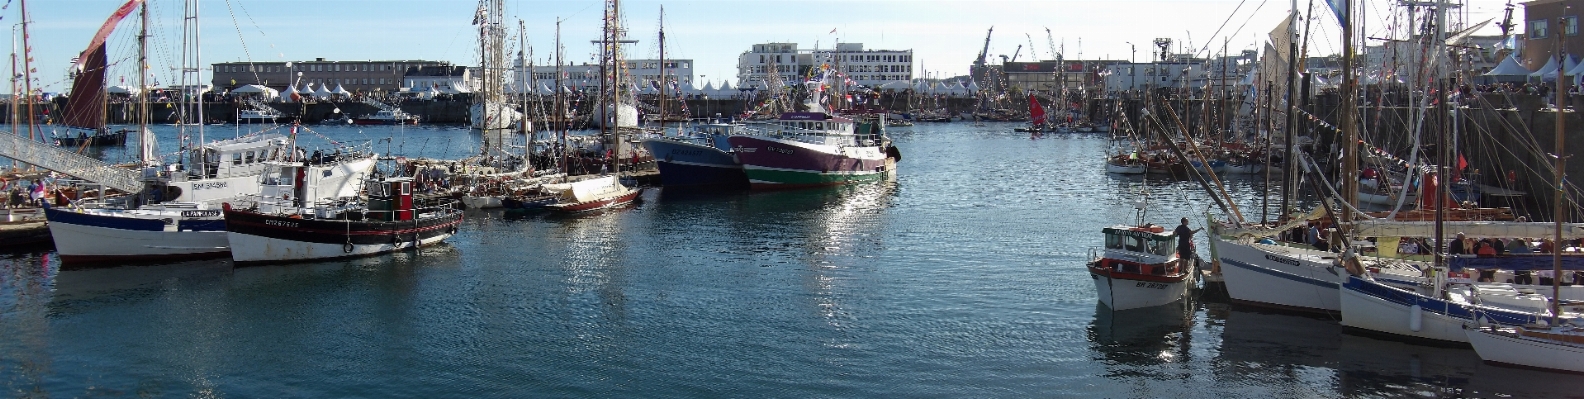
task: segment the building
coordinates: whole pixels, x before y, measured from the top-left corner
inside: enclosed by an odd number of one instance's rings
[[[579,90],[598,90],[600,82],[600,66],[596,64],[566,65],[560,68],[564,75],[562,85]],[[659,88],[661,72],[659,59],[637,59],[624,61],[627,73],[639,87]],[[545,88],[554,87],[556,66],[535,65],[532,69],[533,73],[532,78],[522,73],[523,67],[519,61],[512,75],[519,77],[518,87],[532,87],[535,80]],[[692,59],[666,59],[664,71],[669,80],[679,85],[685,85],[694,83],[694,64]]]
[[[1584,0],[1535,0],[1523,3],[1526,36],[1522,48],[1522,55],[1519,60],[1524,67],[1530,70],[1536,70],[1546,64],[1547,59],[1554,56],[1558,38],[1566,35],[1564,53],[1572,55],[1584,55],[1584,41],[1579,36],[1578,14],[1584,11]]]
[[[1006,62],[998,66],[999,72],[1004,73],[1006,86],[1025,93],[1031,92],[1052,93],[1061,89],[1059,82],[1065,81],[1068,92],[1076,92],[1085,88],[1095,88],[1101,85],[1103,74],[1111,65],[1126,64],[1126,61],[1112,60],[1044,60],[1032,62]]]
[[[469,93],[473,92],[475,87],[479,87],[480,82],[474,80],[470,73],[470,69],[464,66],[446,65],[429,65],[425,66],[410,66],[403,74],[400,86],[397,90],[388,92],[403,92],[428,91],[440,94],[448,94]]]
[[[289,82],[300,89],[306,83],[314,83],[315,88],[326,84],[333,88],[338,84],[351,93],[394,92],[404,87],[404,75],[411,68],[450,66],[450,62],[413,60],[367,61],[326,61],[323,57],[310,61],[284,62],[234,62],[213,64],[213,87],[228,91],[237,87],[253,84],[261,85],[285,92]]]
[[[1121,62],[1109,65],[1103,73],[1106,92],[1111,92],[1135,90],[1145,90],[1164,87],[1194,89],[1203,88],[1207,82],[1208,75],[1205,69],[1206,63],[1197,61],[1171,61],[1167,62],[1137,63]]]
[[[739,56],[737,87],[757,87],[765,84],[771,80],[772,75],[778,75],[781,82],[788,84],[803,81],[814,75],[817,67],[821,70],[827,67],[839,70],[855,85],[874,87],[891,82],[912,80],[912,50],[865,50],[862,43],[838,43],[834,49],[799,49],[795,43],[765,43],[756,45]]]

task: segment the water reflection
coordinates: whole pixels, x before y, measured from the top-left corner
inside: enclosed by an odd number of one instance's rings
[[[1159,366],[1170,363],[1185,363],[1191,361],[1194,300],[1190,298],[1162,306],[1115,311],[1097,302],[1094,319],[1086,329],[1086,334],[1092,348],[1105,363],[1108,377],[1137,378],[1161,378],[1166,377],[1156,371]]]

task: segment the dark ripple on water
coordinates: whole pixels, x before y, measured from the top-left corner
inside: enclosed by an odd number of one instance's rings
[[[905,156],[895,181],[828,190],[690,195],[650,191],[638,206],[586,215],[503,218],[500,212],[468,211],[465,228],[446,244],[418,251],[358,260],[232,269],[225,261],[62,271],[52,254],[22,253],[0,258],[0,377],[6,396],[444,397],[977,397],[1092,396],[1110,397],[1563,396],[1581,392],[1578,379],[1485,365],[1467,349],[1426,348],[1344,334],[1334,320],[1255,312],[1210,301],[1114,314],[1098,306],[1083,266],[1102,226],[1133,221],[1135,193],[1146,187],[1152,194],[1149,221],[1170,225],[1179,217],[1200,215],[1212,206],[1197,185],[1106,176],[1098,165],[1107,141],[1083,135],[1031,138],[1004,125],[946,124],[894,130]],[[401,154],[452,157],[469,153],[478,136],[457,129],[372,129],[315,126],[315,137],[347,141],[392,136],[389,146]],[[1256,219],[1261,180],[1242,178],[1227,183],[1246,215]]]

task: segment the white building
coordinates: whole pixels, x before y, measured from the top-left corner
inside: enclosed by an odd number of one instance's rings
[[[471,93],[479,82],[474,81],[468,67],[451,65],[442,65],[440,66],[419,66],[409,67],[403,77],[403,81],[400,90],[406,92],[417,92],[430,91],[441,94]]]
[[[1104,73],[1106,91],[1146,90],[1152,88],[1167,87],[1192,89],[1205,87],[1207,77],[1203,62],[1157,62],[1153,63],[1119,63],[1111,65]]]
[[[909,81],[913,78],[912,69],[912,50],[864,50],[862,43],[838,43],[834,49],[799,49],[795,43],[766,43],[754,45],[751,50],[739,55],[737,87],[757,87],[768,81],[771,74],[779,74],[781,82],[789,84],[805,80],[814,74],[816,68],[830,67],[842,71],[854,84],[873,87],[896,81]]]
[[[586,63],[581,65],[568,65],[560,68],[564,75],[562,85],[579,90],[597,90],[600,83],[600,65]],[[661,72],[660,60],[655,59],[626,60],[626,75],[641,88],[659,88]],[[556,72],[557,68],[553,65],[533,65],[533,77],[523,73],[524,68],[520,63],[514,69],[514,75],[520,80],[514,83],[520,87],[534,87],[534,80],[539,85],[547,88],[555,86]],[[693,71],[695,63],[690,59],[666,59],[664,71],[669,80],[680,86],[691,84],[694,79]]]

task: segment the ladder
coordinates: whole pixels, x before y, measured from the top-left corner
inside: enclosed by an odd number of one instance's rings
[[[131,193],[140,192],[143,187],[140,177],[140,172],[115,166],[103,161],[65,150],[50,144],[32,140],[12,134],[0,134],[0,155],[43,168],[103,185],[107,187]]]

